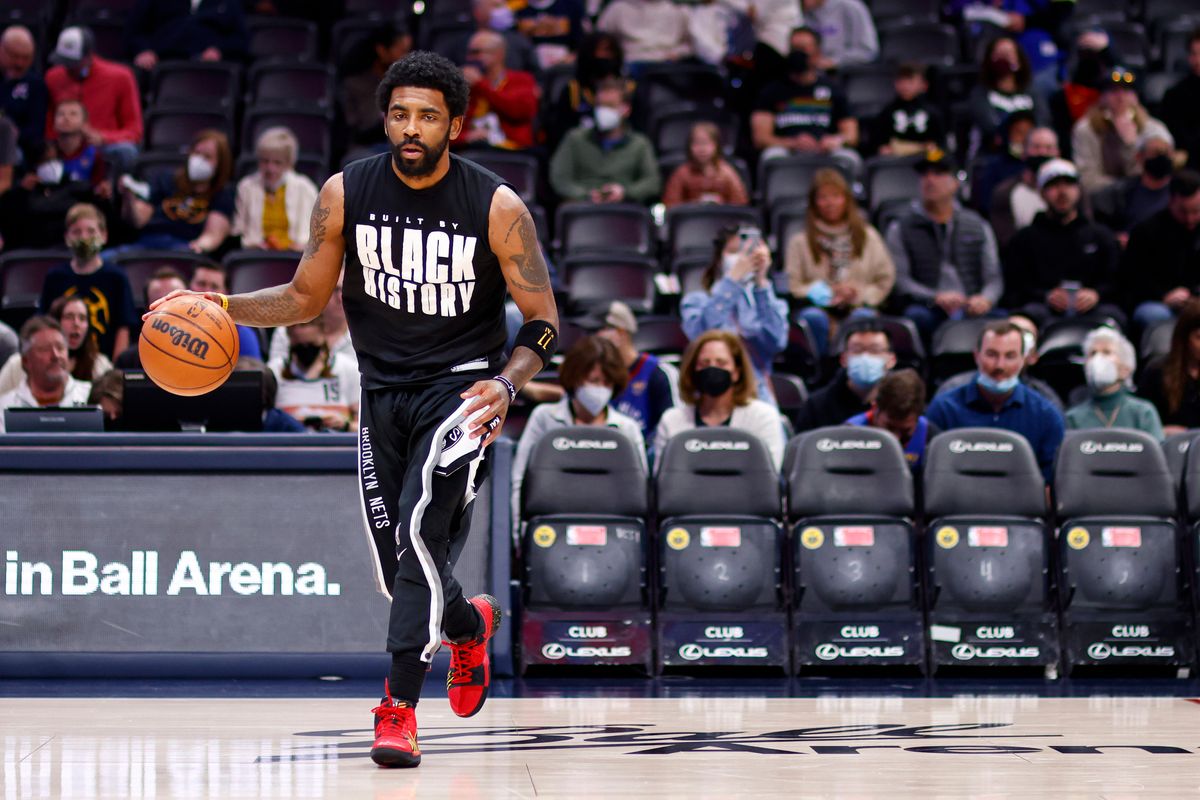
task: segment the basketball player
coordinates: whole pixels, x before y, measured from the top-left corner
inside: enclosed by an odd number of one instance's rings
[[[446,146],[462,129],[470,89],[455,64],[430,52],[415,52],[389,66],[376,92],[391,152],[353,162],[325,183],[311,217],[309,242],[290,284],[239,295],[205,294],[226,308],[236,323],[262,327],[285,326],[313,319],[326,305],[345,259],[343,303],[362,375],[359,470],[366,528],[380,558],[376,578],[391,602],[387,648],[393,659],[383,701],[375,710],[374,762],[383,766],[410,767],[420,763],[414,711],[430,661],[443,642],[451,649],[448,697],[455,714],[471,717],[484,705],[491,677],[486,645],[502,619],[498,601],[484,594],[466,600],[450,569],[467,536],[475,486],[483,479],[483,450],[497,438],[515,392],[548,363],[557,344],[557,310],[531,215],[516,194],[497,175],[449,153]],[[500,363],[505,341],[505,287],[525,319],[507,364]]]

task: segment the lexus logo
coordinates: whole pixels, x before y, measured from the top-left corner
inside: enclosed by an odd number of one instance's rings
[[[543,656],[548,659],[557,660],[564,658],[566,655],[566,649],[563,645],[556,643],[549,643],[544,645],[541,651]]]
[[[703,655],[703,650],[699,645],[693,644],[684,644],[679,649],[679,654],[681,658],[690,661],[694,661],[700,659]]]
[[[829,661],[836,660],[839,656],[839,649],[837,645],[830,643],[819,644],[814,650],[816,657],[824,661]]]

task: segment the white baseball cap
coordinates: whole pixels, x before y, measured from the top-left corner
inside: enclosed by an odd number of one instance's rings
[[[1039,191],[1055,180],[1067,179],[1078,183],[1079,177],[1078,172],[1074,164],[1066,159],[1056,158],[1046,161],[1039,169],[1037,175],[1037,184]]]
[[[56,47],[51,60],[57,63],[72,66],[77,64],[89,57],[93,51],[93,36],[87,29],[77,26],[64,28],[57,41]]]

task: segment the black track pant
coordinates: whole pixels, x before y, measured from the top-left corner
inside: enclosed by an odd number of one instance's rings
[[[478,634],[479,618],[452,574],[453,560],[460,552],[468,534],[475,486],[485,478],[482,455],[445,477],[434,473],[444,440],[466,402],[459,396],[472,382],[451,382],[426,387],[363,390],[360,411],[359,471],[366,527],[378,553],[377,579],[380,589],[392,599],[387,646],[394,660],[429,663],[444,637],[453,641]]]

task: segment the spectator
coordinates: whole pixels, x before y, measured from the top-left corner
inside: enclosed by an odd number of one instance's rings
[[[318,189],[309,178],[294,171],[299,145],[295,136],[287,127],[270,127],[259,135],[255,149],[258,165],[257,171],[241,179],[237,185],[232,231],[241,237],[242,248],[300,251],[308,244],[310,216],[318,195]]]
[[[895,97],[870,123],[869,147],[879,155],[894,156],[909,156],[923,152],[933,147],[944,147],[946,135],[945,124],[940,110],[927,96],[929,89],[926,65],[907,61],[897,67],[894,83]]]
[[[984,53],[978,82],[967,97],[972,121],[972,152],[994,153],[1003,147],[1002,126],[1007,118],[1016,112],[1028,112],[1037,124],[1048,124],[1049,112],[1032,87],[1032,71],[1028,55],[1012,36],[1001,35],[989,42]]]
[[[1020,375],[1022,382],[1049,403],[1061,414],[1065,412],[1062,400],[1049,384],[1031,375],[1029,371],[1038,361],[1038,327],[1030,318],[1021,314],[1011,314],[1007,320],[1022,331],[1023,359]],[[961,387],[976,380],[978,372],[971,370],[952,376],[944,381],[938,388],[935,396]]]
[[[59,324],[68,346],[68,367],[72,376],[81,381],[92,381],[112,369],[112,362],[100,352],[96,339],[91,333],[88,306],[81,296],[58,297],[50,306],[48,316]],[[19,387],[26,379],[19,353],[15,353],[5,361],[0,369],[0,395]]]
[[[8,120],[0,116],[0,197],[6,195],[13,186],[15,168],[21,157],[18,142],[19,133],[16,127]]]
[[[1141,136],[1137,144],[1136,159],[1138,163],[1137,174],[1126,177],[1093,194],[1090,199],[1096,220],[1118,233],[1124,244],[1128,242],[1128,234],[1134,226],[1166,208],[1170,197],[1169,188],[1176,158],[1172,138],[1159,133]]]
[[[1189,72],[1170,88],[1164,95],[1161,106],[1162,118],[1181,149],[1186,153],[1188,165],[1194,169],[1200,169],[1200,27],[1196,27],[1187,40],[1187,60]],[[1169,69],[1174,54],[1164,52],[1163,57]]]
[[[901,369],[888,374],[881,379],[875,392],[874,399],[869,409],[846,420],[846,424],[884,429],[897,438],[904,450],[905,457],[911,469],[917,473],[923,468],[923,458],[927,442],[941,431],[923,415],[926,402],[926,393],[924,381],[916,371],[911,369]]]
[[[411,52],[413,42],[411,34],[404,27],[385,21],[368,34],[362,48],[356,48],[351,54],[369,52],[373,57],[368,64],[363,64],[361,68],[347,69],[348,74],[341,80],[339,100],[351,145],[371,148],[376,152],[386,152],[387,143],[382,130],[382,118],[376,97],[376,92],[381,79],[388,66]]]
[[[193,139],[186,164],[172,175],[162,174],[150,185],[144,197],[126,182],[121,185],[126,199],[125,213],[131,224],[142,232],[135,246],[142,248],[174,250],[188,250],[198,253],[210,253],[219,249],[228,237],[235,211],[234,190],[229,184],[233,166],[230,147],[226,135],[214,128],[199,131]]]
[[[100,147],[88,140],[86,135],[89,119],[86,107],[80,100],[69,99],[58,102],[53,113],[53,135],[48,144],[44,159],[40,159],[37,177],[42,184],[80,183],[87,184],[94,196],[106,201],[112,197],[111,178],[106,160]]]
[[[636,85],[627,79],[621,42],[613,33],[593,32],[583,38],[576,60],[574,77],[555,95],[544,98],[543,107],[546,111],[541,124],[547,149],[552,152],[571,129],[579,125],[592,125],[595,107],[595,92],[602,84],[614,81],[623,83],[630,97]]]
[[[612,0],[600,15],[596,24],[598,30],[615,34],[621,41],[623,50],[635,77],[644,63],[671,62],[691,57],[694,53],[691,37],[689,9],[669,0]]]
[[[1062,416],[1052,405],[1021,382],[1020,373],[1024,363],[1024,344],[1021,329],[1006,319],[988,323],[980,335],[975,350],[975,357],[978,373],[976,380],[961,387],[935,396],[926,413],[930,421],[944,430],[968,427],[990,427],[1008,430],[1024,436],[1031,446],[1046,481],[1050,481],[1055,455],[1063,437],[1064,427]]]
[[[1000,133],[1006,145],[998,151],[978,155],[974,162],[971,191],[972,206],[986,217],[990,215],[990,203],[996,188],[1002,183],[1023,173],[1027,165],[1024,160],[1024,143],[1035,127],[1034,117],[1027,111],[1016,111],[1004,119]]]
[[[1132,318],[1137,330],[1144,330],[1158,322],[1172,318],[1200,289],[1200,174],[1184,169],[1170,180],[1168,207],[1134,227],[1122,259],[1119,279],[1121,296],[1133,311]]]
[[[139,0],[127,19],[128,51],[134,54],[133,63],[142,70],[152,71],[158,62],[166,60],[241,61],[247,57],[249,40],[245,22],[242,3],[235,0]]]
[[[978,42],[997,31],[1003,32],[1024,50],[1031,62],[1031,72],[1038,75],[1048,73],[1054,78],[1059,54],[1052,33],[1043,26],[1057,30],[1061,23],[1061,17],[1070,14],[1069,10],[1058,12],[1059,16],[1044,7],[1050,4],[1045,0],[951,0],[945,5],[944,14],[951,21],[960,22],[966,36],[969,51],[976,50]]]
[[[1147,136],[1169,136],[1169,132],[1164,124],[1151,116],[1138,100],[1135,75],[1125,67],[1116,66],[1102,85],[1100,98],[1087,114],[1074,125],[1071,138],[1073,158],[1080,171],[1082,186],[1087,193],[1094,193],[1125,177],[1136,174],[1138,167],[1136,156],[1138,139]]]
[[[688,139],[687,161],[676,168],[668,180],[663,195],[663,203],[668,208],[685,203],[705,202],[732,205],[746,205],[749,201],[747,190],[738,171],[723,157],[720,129],[712,122],[697,122],[692,127]]]
[[[530,0],[514,13],[516,32],[532,43],[540,68],[545,70],[562,63],[569,63],[579,47],[587,24],[585,4],[580,0]],[[497,14],[504,16],[501,12],[493,12],[493,20]],[[508,8],[502,4],[500,8]]]
[[[684,353],[680,369],[680,396],[682,404],[667,410],[663,415],[656,430],[654,450],[658,454],[663,453],[669,440],[680,433],[702,427],[728,427],[744,430],[759,437],[765,446],[776,468],[781,468],[784,446],[783,429],[779,413],[773,406],[754,397],[758,393],[748,354],[737,335],[726,331],[708,331],[693,340]]]
[[[103,411],[106,430],[112,430],[119,421],[123,412],[124,375],[120,370],[110,369],[93,380],[87,399],[87,405],[97,406]]]
[[[275,406],[314,431],[355,431],[358,426],[360,383],[357,363],[336,358],[330,352],[320,315],[313,320],[289,326],[287,330],[289,349],[287,361],[270,364],[278,380],[278,386]]]
[[[26,160],[31,161],[41,154],[47,108],[47,91],[44,79],[33,70],[36,54],[35,41],[29,29],[21,25],[11,25],[0,34],[0,115],[12,122],[18,131],[18,143]]]
[[[303,423],[275,406],[278,389],[278,382],[274,371],[264,363],[261,359],[240,355],[235,370],[240,371],[259,371],[263,379],[263,414],[262,433],[307,433],[311,431]],[[282,332],[281,337],[286,338],[286,332]]]
[[[990,315],[1003,292],[1003,278],[995,240],[990,227],[979,215],[958,205],[956,195],[959,185],[953,158],[939,150],[933,150],[916,165],[920,178],[920,197],[906,214],[888,226],[886,241],[896,268],[896,293],[905,310],[903,314],[913,320],[927,343],[935,329],[945,319]]]
[[[505,65],[505,41],[501,35],[493,31],[479,31],[471,37],[462,71],[470,87],[470,99],[460,135],[452,144],[456,146],[489,147],[508,150],[527,149],[533,145],[533,125],[538,109],[539,89],[533,75],[525,71],[507,69]]]
[[[1089,393],[1087,400],[1071,408],[1066,415],[1067,429],[1125,428],[1143,431],[1160,440],[1164,438],[1159,414],[1151,402],[1130,395],[1132,377],[1136,369],[1136,354],[1133,345],[1117,331],[1108,327],[1100,327],[1090,332],[1084,342],[1085,372]]]
[[[836,169],[821,169],[816,172],[809,190],[805,229],[795,234],[787,244],[785,266],[792,295],[799,300],[806,300],[811,304],[799,311],[813,332],[820,355],[827,354],[831,325],[848,318],[873,316],[889,295],[895,282],[895,266],[879,232],[863,218],[847,182]]]
[[[1023,167],[1019,173],[1003,181],[993,190],[989,207],[989,221],[993,229],[998,246],[1002,250],[1006,247],[1016,232],[1032,223],[1035,216],[1046,209],[1046,204],[1037,188],[1037,172],[1048,159],[1060,157],[1058,138],[1053,129],[1045,127],[1034,128],[1027,134],[1023,148]]]
[[[856,321],[846,337],[839,359],[840,367],[827,385],[813,392],[799,413],[796,426],[797,433],[825,426],[842,424],[846,420],[867,410],[870,406],[872,393],[880,381],[897,364],[889,334],[877,321],[869,320]]]
[[[854,150],[858,143],[859,132],[857,119],[849,115],[844,96],[837,87],[820,73],[821,47],[819,34],[809,28],[798,28],[791,34],[786,77],[768,84],[759,96],[750,120],[753,145],[760,150],[763,159],[803,153],[822,153],[831,155],[856,175],[861,167],[861,159]]]
[[[528,72],[536,76],[540,75],[541,70],[533,44],[528,37],[514,27],[515,16],[513,10],[502,0],[472,0],[471,5],[475,26],[473,30],[463,32],[461,36],[448,38],[444,47],[438,47],[439,52],[458,65],[467,62],[469,44],[472,37],[479,32],[495,32],[503,38],[505,46],[505,59],[504,64],[507,69]]]
[[[802,4],[806,25],[812,28],[820,35],[823,53],[818,68],[828,70],[850,65],[874,62],[879,56],[879,41],[870,11],[861,0],[803,0]]]
[[[1200,300],[1191,299],[1182,306],[1173,330],[1170,350],[1165,359],[1149,364],[1142,375],[1141,386],[1143,396],[1155,406],[1163,425],[1163,433],[1167,436],[1200,427]]]
[[[65,243],[73,253],[69,262],[51,269],[44,282],[38,307],[47,312],[53,301],[64,295],[79,296],[87,303],[90,323],[101,352],[107,355],[119,354],[129,345],[131,329],[137,321],[131,288],[125,273],[117,266],[101,257],[101,252],[107,240],[107,227],[104,217],[95,206],[82,203],[74,206],[67,212]]]
[[[144,301],[147,308],[157,300],[176,290],[182,290],[188,288],[181,273],[173,267],[163,266],[155,271],[144,288]],[[136,370],[141,370],[140,353],[138,343],[133,343],[117,354],[114,360],[115,367],[123,371]]]
[[[351,341],[342,300],[343,276],[339,276],[338,281],[321,315],[326,341],[330,354],[344,361],[350,361],[357,364],[357,356]],[[281,363],[286,359],[289,348],[286,331],[276,328],[270,341],[269,360],[273,363]],[[225,293],[222,289],[193,289],[197,291],[216,291]]]
[[[652,354],[638,351],[632,338],[638,331],[637,319],[627,305],[619,301],[613,301],[607,309],[596,336],[607,340],[615,346],[622,362],[627,366],[628,374],[624,389],[616,394],[612,403],[613,407],[640,425],[645,441],[650,442],[663,413],[675,404],[677,388],[665,364]]]
[[[6,363],[9,358],[14,354],[19,354],[19,342],[17,334],[10,326],[0,321],[0,363]]]
[[[721,0],[724,5],[734,10],[748,22],[755,39],[759,45],[770,49],[770,55],[778,58],[787,55],[791,33],[802,24],[801,4],[790,0]],[[761,50],[755,56],[765,55]]]
[[[228,294],[228,277],[226,267],[214,262],[196,265],[187,287],[192,292]],[[239,335],[239,352],[241,356],[262,359],[262,346],[257,329],[243,325],[235,325]]]
[[[645,467],[645,444],[639,423],[611,407],[612,398],[625,390],[627,373],[615,346],[610,342],[597,336],[588,336],[576,342],[566,354],[559,370],[559,379],[565,395],[558,402],[542,404],[534,408],[518,441],[512,468],[512,505],[514,522],[519,513],[521,488],[527,465],[539,441],[551,431],[574,425],[606,427],[616,430],[628,438]]]
[[[565,200],[600,203],[628,201],[646,203],[657,197],[661,188],[661,176],[650,140],[643,134],[629,129],[630,102],[626,87],[619,81],[608,81],[597,90],[593,127],[581,125],[568,133],[551,158],[549,169],[549,181],[556,193]]]
[[[1124,324],[1125,316],[1115,304],[1115,284],[1120,251],[1116,240],[1108,229],[1089,220],[1080,213],[1080,193],[1078,173],[1071,161],[1053,159],[1040,166],[1037,182],[1048,208],[1037,215],[1030,226],[1017,232],[1006,253],[1005,265],[1006,307],[1018,310],[1044,328],[1049,320],[1080,315],[1103,316]]]
[[[66,340],[58,323],[48,317],[34,316],[21,327],[20,338],[22,366],[27,378],[20,385],[0,396],[0,411],[11,408],[61,407],[86,405],[91,386],[90,382],[78,381],[69,372],[68,351]],[[4,415],[0,412],[0,433],[4,432]]]
[[[48,70],[45,77],[50,107],[55,109],[65,99],[81,100],[87,111],[88,121],[83,133],[89,143],[101,146],[108,161],[122,171],[132,166],[143,138],[143,118],[139,91],[132,71],[125,65],[109,61],[94,53],[94,40],[90,30],[76,26],[64,28],[60,35],[52,59],[57,65]],[[46,115],[45,134],[48,139],[53,136],[54,115]]]
[[[768,274],[771,261],[771,254],[758,228],[729,226],[723,229],[715,240],[713,260],[701,277],[702,289],[684,295],[680,310],[684,332],[693,340],[708,331],[718,329],[732,332],[743,340],[756,381],[759,398],[770,403],[775,403],[770,378],[773,358],[787,346],[787,302],[777,296]]]
[[[1064,149],[1063,157],[1070,157],[1071,132],[1075,124],[1091,110],[1099,99],[1101,86],[1109,79],[1116,58],[1110,47],[1110,40],[1106,32],[1098,28],[1091,28],[1078,35],[1075,44],[1075,66],[1060,88],[1051,95],[1049,103],[1055,131]]]

